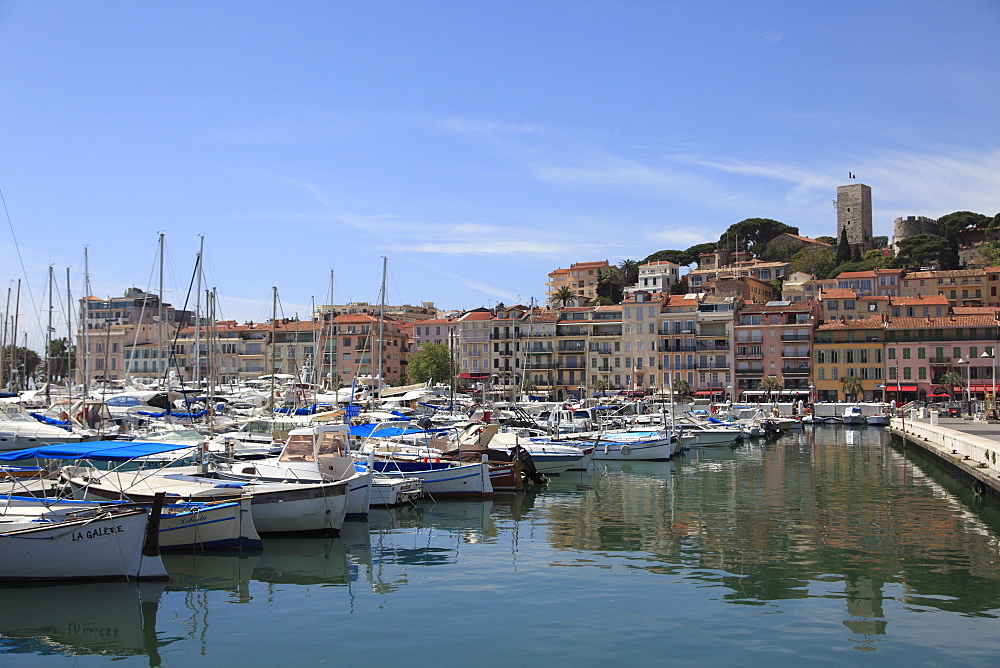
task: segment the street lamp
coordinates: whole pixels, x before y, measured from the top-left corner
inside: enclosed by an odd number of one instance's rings
[[[966,392],[967,408],[966,413],[967,415],[971,414],[971,392],[970,388],[971,382],[971,362],[960,357],[956,362],[957,365],[966,365],[967,375]]]
[[[996,394],[997,388],[996,384],[997,372],[997,361],[996,348],[993,347],[988,350],[983,352],[980,357],[983,358],[990,358],[993,360],[992,373],[992,391],[991,400],[987,402],[986,419],[993,420],[997,419],[996,404]]]

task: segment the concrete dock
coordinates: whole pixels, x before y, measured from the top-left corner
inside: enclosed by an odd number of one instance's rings
[[[964,474],[968,477],[973,490],[977,493],[1000,499],[1000,423],[947,417],[913,417],[909,415],[893,418],[888,428],[889,432],[904,439],[908,446],[917,447]]]

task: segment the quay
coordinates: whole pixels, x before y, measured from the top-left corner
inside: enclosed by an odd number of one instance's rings
[[[918,448],[967,476],[975,493],[988,495],[993,498],[1000,498],[1000,422],[950,417],[940,417],[931,413],[923,417],[915,410],[908,410],[906,415],[893,417],[887,429],[890,433],[903,439],[905,445]]]

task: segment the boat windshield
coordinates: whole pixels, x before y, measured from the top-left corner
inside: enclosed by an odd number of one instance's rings
[[[296,435],[290,435],[284,447],[281,455],[278,461],[287,462],[310,462],[315,461],[314,456],[312,438],[310,434],[298,434]]]
[[[317,449],[317,454],[322,455],[332,455],[345,456],[344,447],[344,433],[340,432],[328,432],[320,435],[319,441]]]

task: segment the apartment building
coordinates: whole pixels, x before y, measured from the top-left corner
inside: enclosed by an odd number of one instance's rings
[[[996,292],[997,280],[989,281],[986,269],[964,269],[962,270],[934,270],[910,272],[902,280],[901,295],[909,297],[935,295],[945,297],[950,307],[961,306],[986,306],[991,293]],[[991,272],[992,277],[998,275]]]
[[[861,381],[864,401],[880,401],[883,397],[883,386],[885,382],[885,318],[881,315],[867,318],[845,318],[828,320],[817,327],[814,335],[813,350],[815,366],[812,395],[817,401],[831,401],[848,400],[854,397],[845,391],[845,379],[856,378]]]
[[[548,274],[546,294],[550,302],[561,287],[568,287],[584,301],[578,303],[588,303],[597,297],[598,280],[601,271],[610,268],[610,263],[605,259],[604,261],[584,262],[575,263],[566,269],[556,269]]]
[[[941,376],[952,370],[966,379],[965,396],[982,398],[985,392],[992,392],[992,377],[995,361],[992,356],[1000,338],[1000,329],[995,313],[980,314],[890,318],[886,326],[886,377],[885,398],[902,402],[940,398],[953,392],[952,386],[941,386]]]
[[[777,301],[764,304],[747,304],[737,313],[734,327],[735,347],[735,381],[734,392],[736,401],[757,398],[763,393],[759,386],[764,378],[774,379],[786,398],[804,398],[808,396],[812,377],[811,370],[813,330],[819,319],[819,302],[791,302]]]

